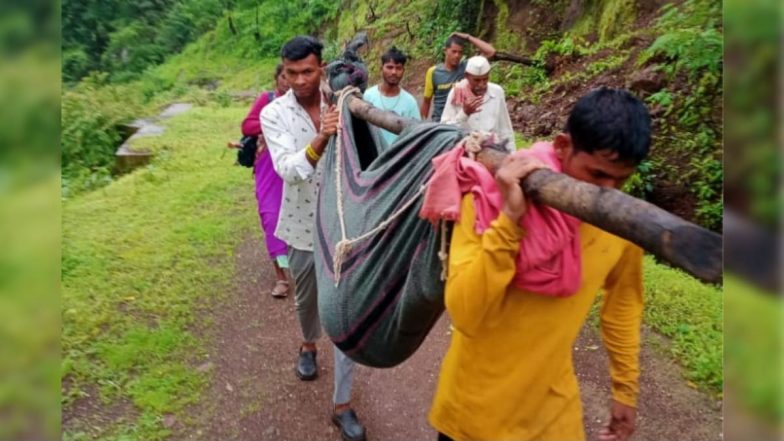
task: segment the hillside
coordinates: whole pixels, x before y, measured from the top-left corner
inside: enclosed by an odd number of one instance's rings
[[[109,77],[91,76],[64,98],[66,135],[72,120],[70,103],[79,99],[77,92],[95,84],[107,95],[124,95],[123,108],[113,108],[116,98],[108,96],[100,125],[111,132],[113,125],[172,100],[215,101],[224,104],[233,99],[247,99],[269,82],[278,46],[297,32],[316,32],[325,40],[327,60],[339,53],[339,47],[359,30],[368,31],[372,44],[367,56],[372,78],[377,74],[378,64],[374,62],[382,51],[394,43],[413,57],[403,84],[420,98],[427,67],[437,60],[441,43],[452,30],[461,28],[489,40],[500,50],[533,58],[533,67],[498,62],[491,79],[506,88],[516,130],[527,140],[555,136],[576,99],[587,91],[601,85],[630,88],[649,104],[655,119],[655,140],[652,154],[629,185],[629,191],[683,217],[719,231],[721,224],[721,101],[721,36],[719,4],[705,0],[688,0],[679,5],[655,0],[569,1],[459,1],[454,8],[436,0],[413,0],[403,4],[389,0],[337,2],[333,0],[321,0],[300,5],[268,2],[254,8],[226,10],[214,22],[214,28],[159,66],[148,67],[136,81],[118,83]],[[99,140],[85,140],[80,126],[81,139],[64,138],[66,185],[91,188],[111,177],[111,152],[119,137],[118,132]],[[81,157],[71,160],[71,149],[81,153],[83,144],[95,145],[97,141],[106,149],[90,162]],[[279,30],[274,23],[293,23]],[[94,95],[89,105],[94,109]]]
[[[722,101],[721,82],[722,48],[720,3],[708,1],[667,2],[654,0],[626,1],[497,1],[480,1],[478,20],[457,25],[493,43],[498,50],[533,57],[535,64],[529,67],[499,61],[490,79],[505,87],[515,129],[527,140],[551,137],[563,126],[573,103],[586,92],[598,86],[624,87],[630,89],[650,105],[655,124],[655,136],[652,154],[629,185],[629,191],[687,219],[693,220],[718,231],[721,227],[722,139]],[[425,71],[433,62],[441,43],[452,28],[441,23],[459,23],[458,17],[471,16],[473,2],[460,3],[446,15],[439,12],[447,7],[439,2],[412,2],[394,8],[395,1],[358,4],[355,14],[340,16],[338,38],[346,41],[355,30],[367,30],[374,44],[368,57],[371,61],[392,43],[415,55],[406,79],[408,88],[421,98]],[[381,15],[374,20],[369,4],[374,4],[374,10],[394,10],[399,19]],[[377,74],[378,65],[371,62],[371,68]]]
[[[603,85],[628,88],[646,101],[655,119],[655,142],[651,158],[642,164],[626,190],[679,215],[718,231],[721,227],[722,41],[719,3],[705,0],[664,1],[656,0],[298,0],[290,2],[258,1],[160,0],[125,7],[111,2],[63,2],[64,21],[75,27],[64,42],[64,68],[71,76],[62,98],[63,282],[63,439],[243,439],[246,430],[265,439],[280,439],[277,428],[299,436],[305,433],[287,412],[321,413],[320,403],[290,383],[289,355],[275,338],[294,339],[284,318],[293,318],[292,305],[270,302],[265,288],[270,270],[259,252],[261,240],[248,170],[232,166],[232,154],[222,146],[239,135],[239,124],[258,91],[270,86],[280,44],[295,34],[314,33],[325,42],[325,59],[336,57],[345,41],[362,29],[372,40],[366,58],[373,82],[378,80],[378,55],[393,43],[411,56],[403,86],[421,99],[425,70],[438,60],[445,37],[457,29],[488,39],[498,50],[531,58],[532,66],[495,62],[491,80],[505,87],[519,147],[556,135],[576,99],[592,88]],[[686,433],[707,440],[718,434],[722,384],[722,296],[719,288],[701,283],[648,257],[646,261],[646,369],[651,368],[647,433]],[[156,154],[151,164],[124,176],[115,171],[114,152],[125,136],[120,126],[140,117],[152,117],[174,102],[194,103],[194,109],[163,122],[164,134],[135,141],[132,147]],[[398,403],[414,402],[424,410],[433,378],[407,388],[390,379],[411,377],[411,370],[389,375],[366,371],[366,393],[388,394]],[[596,348],[595,310],[579,343],[589,389],[606,394],[605,378],[593,375],[604,360]],[[414,434],[425,426],[403,406],[395,406],[396,418],[385,420],[385,404],[363,397],[379,432],[395,423]],[[415,367],[430,371],[447,339],[434,336],[427,361]],[[605,410],[596,400],[586,404],[594,431]],[[291,396],[307,397],[287,407],[276,404]],[[328,427],[311,436],[338,438]],[[103,16],[111,26],[90,26]]]

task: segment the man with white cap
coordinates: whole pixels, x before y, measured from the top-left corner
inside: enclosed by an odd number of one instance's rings
[[[511,152],[515,150],[513,129],[506,104],[504,90],[497,84],[489,82],[490,64],[484,56],[474,56],[467,60],[464,79],[457,83],[449,93],[441,120],[442,123],[456,125],[471,131],[482,131],[495,133],[503,141],[506,148]]]
[[[467,60],[463,59],[464,47],[469,43],[476,47],[483,56],[490,58],[497,52],[491,44],[469,34],[460,32],[453,32],[447,39],[444,46],[444,62],[429,68],[426,72],[422,106],[420,110],[422,119],[427,120],[430,116],[432,121],[440,122],[447,96],[455,83],[463,79]]]

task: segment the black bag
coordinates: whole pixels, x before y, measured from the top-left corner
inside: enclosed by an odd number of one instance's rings
[[[258,144],[258,136],[243,136],[239,142],[240,147],[237,153],[237,163],[245,167],[251,168],[254,166]],[[275,91],[268,91],[268,103],[273,101],[275,98]]]
[[[245,167],[251,168],[254,166],[257,148],[258,136],[243,136],[239,142],[240,146],[237,152],[237,163]]]

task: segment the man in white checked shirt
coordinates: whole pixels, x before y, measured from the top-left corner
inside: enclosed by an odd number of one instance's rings
[[[288,92],[265,107],[260,116],[263,129],[275,170],[284,181],[283,197],[278,225],[274,234],[289,245],[288,254],[290,269],[295,281],[295,296],[297,316],[303,333],[303,342],[299,350],[296,373],[302,381],[313,381],[318,375],[316,342],[321,335],[321,325],[318,312],[317,286],[313,253],[314,245],[314,224],[318,187],[322,173],[319,161],[331,137],[337,132],[338,114],[333,105],[328,107],[320,88],[323,71],[323,63],[321,58],[322,44],[312,37],[300,36],[289,40],[281,50],[284,74],[291,88]],[[350,400],[354,362],[334,346],[334,409],[331,421],[339,428],[344,441],[365,441],[365,430],[350,405]]]

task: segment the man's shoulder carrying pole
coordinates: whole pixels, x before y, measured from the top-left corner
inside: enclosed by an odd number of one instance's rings
[[[521,183],[526,194],[535,201],[552,207],[636,244],[657,257],[707,283],[720,283],[722,279],[722,236],[676,216],[650,203],[633,197],[618,190],[599,187],[550,170],[541,169],[533,172]],[[397,134],[410,125],[420,123],[416,120],[402,117],[375,107],[356,96],[350,96],[345,99],[352,115],[393,133]],[[506,154],[492,149],[485,149],[477,155],[477,160],[494,172],[499,166]]]

